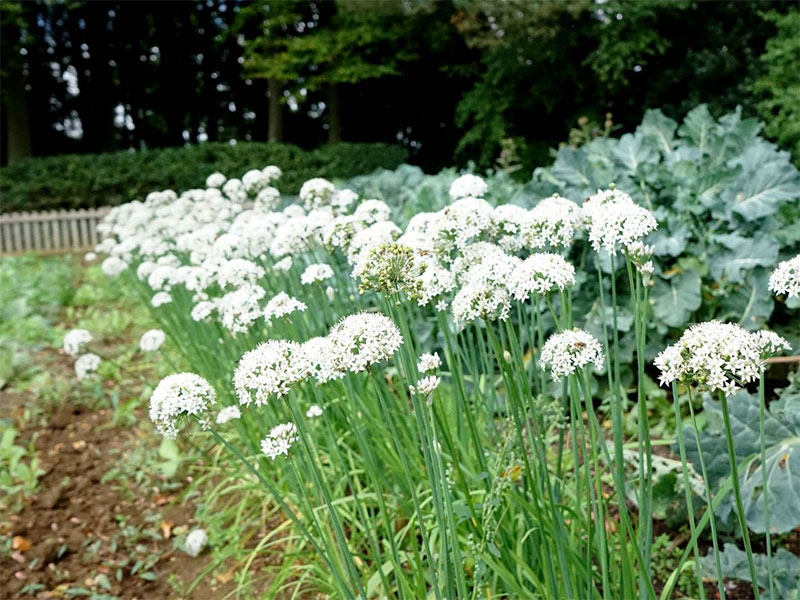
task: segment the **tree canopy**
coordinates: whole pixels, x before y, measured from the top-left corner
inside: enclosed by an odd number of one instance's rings
[[[744,112],[768,119],[767,133],[797,149],[798,133],[787,135],[797,114],[797,7],[796,3],[669,0],[640,2],[576,0],[563,3],[540,0],[383,0],[108,2],[2,0],[2,49],[3,161],[21,156],[166,147],[207,141],[248,140],[286,141],[309,147],[337,140],[393,142],[409,148],[414,161],[429,169],[470,160],[489,167],[508,143],[514,143],[525,165],[539,165],[577,122],[602,123],[610,112],[617,127],[632,129],[647,109],[657,107],[676,119],[703,101],[716,113],[742,105]]]

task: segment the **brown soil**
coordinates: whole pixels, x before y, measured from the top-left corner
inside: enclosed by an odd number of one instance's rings
[[[182,597],[167,580],[176,576],[185,584],[191,583],[208,562],[208,554],[194,559],[173,547],[172,531],[181,526],[191,527],[192,511],[179,505],[175,490],[165,494],[155,487],[147,492],[124,494],[119,482],[103,481],[104,475],[118,464],[124,450],[139,434],[137,428],[114,428],[109,422],[111,412],[64,404],[54,413],[45,427],[33,427],[20,433],[22,438],[34,439],[44,472],[36,493],[17,514],[0,518],[0,533],[14,537],[14,557],[0,556],[0,595],[4,598],[31,598],[42,599],[68,597],[67,589],[78,587],[124,599],[165,599]],[[199,600],[223,597],[233,585],[210,585],[204,582],[188,598]],[[149,581],[131,572],[137,559],[154,559],[156,563],[148,568],[155,577]],[[7,412],[20,400],[0,391],[0,403]],[[122,534],[122,523],[141,529],[135,534]],[[21,593],[26,586],[33,592]]]

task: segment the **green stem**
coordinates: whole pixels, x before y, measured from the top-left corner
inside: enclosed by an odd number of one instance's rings
[[[754,594],[755,600],[759,600],[760,596],[759,587],[753,554],[751,546],[741,494],[738,469],[727,401],[727,396],[721,392],[721,398],[723,418],[728,444],[728,448],[731,467],[731,474],[740,527],[745,546]]]

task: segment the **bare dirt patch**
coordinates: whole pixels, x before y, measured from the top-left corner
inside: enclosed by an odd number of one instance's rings
[[[104,477],[121,459],[126,445],[136,443],[138,428],[111,427],[109,410],[93,410],[72,404],[64,404],[51,416],[44,427],[32,427],[21,432],[21,436],[34,440],[45,473],[40,480],[37,494],[16,514],[3,517],[0,527],[5,535],[13,537],[14,551],[12,557],[0,557],[0,578],[3,598],[69,598],[79,589],[122,599],[194,598],[199,600],[223,597],[227,586],[203,585],[187,596],[178,591],[197,576],[208,562],[202,558],[191,558],[174,546],[173,531],[192,526],[192,511],[178,504],[175,490],[163,494],[157,487],[140,494],[123,493],[119,481],[109,481]],[[9,410],[15,402],[6,397],[0,403]]]

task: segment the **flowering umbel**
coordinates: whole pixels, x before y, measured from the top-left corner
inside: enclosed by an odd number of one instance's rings
[[[214,389],[204,378],[192,373],[179,373],[163,378],[151,395],[149,416],[161,434],[174,439],[178,432],[180,418],[189,415],[199,417],[202,425],[205,421],[204,416],[216,402],[216,393]]]
[[[272,461],[280,455],[288,456],[289,449],[299,438],[297,428],[294,423],[288,422],[273,427],[267,437],[261,441],[261,449]]]
[[[550,370],[554,381],[560,381],[562,377],[567,376],[589,364],[594,364],[598,369],[602,367],[604,355],[600,342],[586,331],[575,329],[556,334],[550,337],[542,348],[541,357],[542,364]]]
[[[795,297],[800,297],[800,254],[791,259],[781,262],[772,273],[769,280],[769,289],[776,294],[785,295],[790,298]]]
[[[674,382],[696,385],[699,391],[720,391],[729,396],[737,391],[744,384],[759,379],[765,357],[789,348],[788,342],[773,332],[750,332],[736,324],[711,321],[691,326],[675,344],[671,345],[655,357],[654,364],[661,372],[660,381],[663,386]]]

